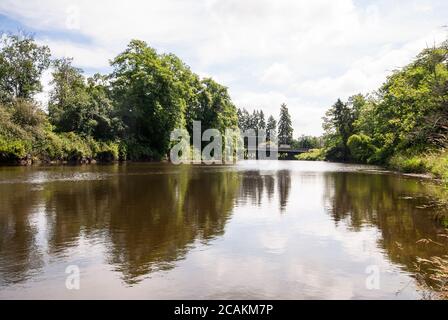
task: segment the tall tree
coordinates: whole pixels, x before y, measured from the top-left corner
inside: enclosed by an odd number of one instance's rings
[[[251,116],[248,111],[244,108],[238,110],[238,124],[239,128],[243,131],[250,129],[251,125]]]
[[[267,130],[267,135],[268,141],[274,141],[276,138],[277,122],[273,116],[271,115],[268,119],[266,130]]]
[[[293,130],[291,117],[288,110],[287,105],[283,103],[281,106],[280,115],[278,126],[278,139],[280,144],[283,145],[291,145],[291,144],[293,140]]]
[[[113,95],[115,99],[126,128],[126,134],[129,144],[131,157],[143,159],[160,158],[167,154],[170,143],[170,133],[174,129],[185,125],[184,117],[186,106],[183,83],[178,78],[177,68],[183,68],[176,59],[159,56],[155,50],[142,41],[132,40],[125,51],[117,56],[112,62],[114,70],[111,76],[112,80]]]
[[[52,84],[53,86],[50,96],[48,108],[50,119],[57,132],[74,132],[93,137],[98,140],[114,140],[124,130],[121,121],[117,115],[110,97],[107,81],[105,76],[97,74],[86,80],[82,74],[82,70],[72,66],[72,59],[66,58],[55,60]]]
[[[77,68],[72,65],[72,59],[66,58],[54,60],[54,65],[53,79],[51,83],[53,87],[50,93],[50,98],[48,108],[50,119],[58,132],[76,132],[83,131],[87,125],[87,117],[86,113],[88,109],[89,101],[89,97],[87,93],[85,80],[81,69]]]
[[[261,130],[266,130],[266,125],[265,116],[262,110],[260,110],[259,113],[259,118],[258,129]]]
[[[354,124],[357,118],[359,111],[352,106],[358,106],[354,97],[350,103],[345,103],[338,99],[337,101],[326,113],[323,126],[326,134],[327,152],[327,156],[332,160],[338,160],[347,161],[350,157],[350,151],[347,145],[347,143],[351,135],[355,133],[354,128]]]
[[[238,125],[238,118],[236,109],[231,100],[227,88],[219,84],[209,77],[201,81],[201,89],[198,95],[199,107],[199,111],[197,120],[202,120],[202,130],[213,129],[218,129],[223,134],[227,128],[235,129]]]
[[[46,46],[38,46],[32,36],[23,34],[17,35],[6,35],[1,35],[0,52],[0,100],[4,102],[17,98],[27,99],[31,99],[33,95],[42,90],[42,87],[40,79],[43,72],[49,67],[50,61],[50,49]]]

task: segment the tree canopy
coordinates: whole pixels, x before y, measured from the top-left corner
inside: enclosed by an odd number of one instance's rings
[[[50,52],[47,47],[37,45],[32,36],[3,35],[0,53],[0,159],[21,159],[24,155],[51,160],[64,160],[101,157],[140,160],[160,159],[166,156],[170,147],[170,134],[173,129],[187,129],[192,134],[192,120],[202,121],[203,129],[213,128],[223,131],[227,128],[238,128],[238,114],[226,88],[210,78],[202,79],[196,74],[179,58],[173,54],[159,54],[145,42],[133,39],[124,51],[111,62],[114,71],[106,75],[96,74],[88,78],[84,77],[83,71],[73,65],[73,60],[69,58],[50,60]],[[42,89],[40,79],[42,74],[52,64],[52,88],[48,105],[48,115],[41,111],[33,96]]]
[[[408,157],[415,155],[443,149],[448,146],[448,42],[444,42],[439,46],[423,50],[413,62],[401,69],[394,71],[377,91],[365,96],[360,94],[353,96],[345,103],[339,100],[329,109],[324,120],[326,158],[330,160],[366,162],[370,163],[387,164],[394,157],[399,154],[404,154]]]

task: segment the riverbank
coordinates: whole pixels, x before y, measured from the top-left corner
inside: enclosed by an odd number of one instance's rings
[[[406,173],[415,174],[426,174],[431,176],[434,178],[442,180],[444,184],[448,185],[448,152],[444,151],[443,152],[409,156],[403,155],[401,154],[393,156],[388,162],[388,166],[392,169],[402,172]]]
[[[393,156],[383,164],[384,168],[402,173],[411,176],[422,178],[437,180],[448,186],[448,152],[444,150],[443,151],[427,153],[425,154],[415,155],[397,154]],[[298,155],[296,159],[300,161],[325,161],[325,151],[322,149],[314,149],[307,153]]]

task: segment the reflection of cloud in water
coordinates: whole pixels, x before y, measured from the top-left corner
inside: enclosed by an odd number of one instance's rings
[[[54,168],[2,169],[1,181],[11,181],[0,185],[0,253],[1,297],[14,292],[18,283],[27,290],[19,291],[22,296],[38,294],[42,284],[49,288],[43,295],[68,295],[60,287],[66,265],[72,263],[82,265],[83,291],[69,294],[80,297],[185,298],[274,298],[299,299],[418,298],[412,283],[399,297],[394,294],[412,280],[409,276],[416,256],[424,257],[440,254],[440,248],[415,244],[419,237],[434,238],[440,230],[435,222],[416,209],[418,203],[408,196],[428,191],[414,180],[405,180],[398,177],[355,172],[360,167],[335,164],[287,162],[275,163],[276,169],[259,162],[252,162],[233,167],[175,167],[163,164]],[[366,269],[368,265],[377,265],[381,271],[381,290],[369,291],[365,289]],[[39,182],[39,187],[30,187],[29,181]],[[68,180],[73,177],[79,178],[75,184]]]

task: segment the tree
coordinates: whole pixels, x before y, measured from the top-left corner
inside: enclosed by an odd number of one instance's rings
[[[168,153],[171,142],[170,135],[173,129],[186,129],[192,134],[192,120],[201,121],[203,130],[211,128],[217,129],[224,133],[226,128],[236,128],[238,124],[237,111],[230,98],[227,88],[217,83],[212,79],[201,79],[191,71],[179,58],[172,54],[164,54],[160,55],[143,41],[132,40],[125,51],[116,57],[112,62],[115,71],[110,75],[112,90],[112,96],[125,126],[125,134],[131,157],[138,159],[155,159],[163,157]]]
[[[182,94],[183,88],[182,82],[177,77],[176,67],[182,67],[174,64],[178,62],[169,57],[159,56],[155,50],[142,41],[132,40],[125,51],[117,56],[112,62],[114,70],[111,75],[112,81],[113,95],[116,101],[119,113],[126,127],[126,135],[130,149],[129,151],[132,157],[138,159],[147,159],[160,158],[167,154],[170,143],[170,134],[173,129],[183,126],[186,103],[185,98]]]
[[[28,35],[7,35],[3,34],[1,40],[0,47],[0,100],[4,102],[10,102],[14,99],[18,98],[31,100],[32,96],[43,89],[40,80],[42,73],[49,67],[50,61],[50,52],[48,46],[41,46],[37,45],[32,37]]]
[[[258,115],[259,119],[258,124],[258,129],[261,130],[266,130],[266,123],[264,114],[262,110],[260,110]]]
[[[302,136],[298,138],[299,139],[293,141],[293,147],[299,149],[317,149],[321,147],[321,139],[318,137],[302,135]]]
[[[368,162],[375,153],[377,151],[375,146],[372,143],[372,139],[366,135],[362,134],[356,135],[356,134],[351,136],[348,140],[347,145],[354,160],[358,162],[364,163]]]
[[[201,89],[198,95],[199,109],[197,120],[202,121],[202,130],[213,129],[218,129],[223,135],[226,129],[236,129],[238,126],[238,117],[236,109],[231,100],[226,87],[219,84],[209,77],[201,81]]]
[[[250,129],[251,125],[251,117],[248,111],[244,108],[242,109],[238,109],[238,127],[243,131]]]
[[[72,66],[72,59],[65,58],[55,60],[52,84],[53,88],[50,94],[49,106],[48,107],[50,119],[57,132],[74,132],[103,141],[116,139],[120,136],[123,130],[122,122],[119,118],[111,100],[106,76],[96,74],[92,77],[86,80],[82,74],[82,70]]]
[[[290,115],[286,104],[282,104],[281,106],[280,115],[278,126],[278,139],[280,144],[283,145],[291,145],[291,144],[293,140],[293,132],[291,116]]]
[[[48,108],[50,120],[55,127],[56,131],[63,132],[83,132],[90,133],[87,113],[89,108],[89,97],[84,77],[82,74],[82,70],[72,66],[72,59],[66,58],[53,61],[54,71],[52,74],[53,78],[51,83],[53,87],[50,96]]]
[[[327,111],[324,120],[325,139],[327,151],[327,155],[330,160],[336,160],[347,161],[350,157],[350,151],[347,145],[348,140],[353,133],[354,135],[354,124],[357,118],[358,110],[353,107],[353,103],[347,104],[338,99],[336,103]]]
[[[87,87],[86,89],[89,99],[88,109],[86,113],[86,124],[83,128],[84,133],[92,135],[96,139],[102,141],[114,140],[118,138],[121,138],[124,131],[124,127],[122,122],[118,115],[116,110],[110,97],[110,92],[106,76],[96,74],[92,77],[87,79]]]
[[[277,138],[276,137],[277,121],[276,121],[272,115],[268,118],[267,127],[266,125],[267,135],[268,141],[273,141]]]

